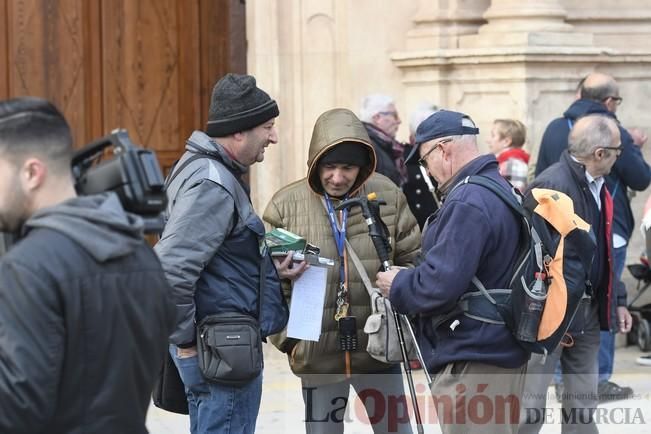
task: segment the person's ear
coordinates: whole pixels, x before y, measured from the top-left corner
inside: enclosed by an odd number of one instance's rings
[[[28,191],[36,190],[44,184],[47,174],[47,167],[42,161],[36,158],[28,158],[23,164],[20,175],[24,188]]]
[[[508,136],[506,136],[503,138],[506,144],[506,147],[511,147],[512,145],[512,138]]]
[[[601,149],[597,149],[595,152],[595,157],[598,159],[603,159],[604,157],[605,150]]]
[[[443,159],[447,159],[449,156],[448,149],[447,149],[449,145],[452,142],[444,142],[439,145],[441,156]]]
[[[237,132],[233,134],[234,139],[239,142],[243,142],[245,140],[246,134],[245,132],[241,131],[242,132]]]

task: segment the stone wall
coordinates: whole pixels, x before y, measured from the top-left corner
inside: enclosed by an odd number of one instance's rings
[[[651,112],[646,106],[651,97],[651,50],[647,48],[651,29],[651,0],[598,0],[589,2],[574,0],[405,0],[398,3],[390,0],[248,0],[247,8],[248,69],[278,101],[281,113],[278,123],[280,142],[267,151],[265,162],[254,167],[251,176],[255,207],[261,212],[275,190],[305,175],[308,145],[314,121],[322,111],[335,107],[347,107],[358,113],[361,98],[368,93],[381,92],[394,96],[403,121],[397,138],[407,140],[409,114],[419,103],[428,102],[470,114],[481,128],[480,141],[483,147],[493,119],[499,117],[519,118],[528,126],[528,148],[535,157],[542,132],[550,120],[560,115],[572,101],[578,79],[596,69],[611,74],[619,81],[624,101],[617,114],[625,126],[651,127]],[[637,231],[629,252],[629,262],[633,262],[643,247]],[[646,193],[639,193],[634,200],[636,216],[640,216]]]
[[[406,35],[413,25],[412,17],[418,13],[419,2],[414,0],[395,1],[387,0],[248,0],[247,5],[248,71],[256,76],[261,86],[272,94],[278,101],[281,113],[278,119],[279,144],[268,149],[263,163],[253,167],[251,181],[256,209],[263,210],[274,191],[288,183],[305,176],[308,147],[314,122],[322,112],[335,107],[346,107],[358,113],[361,99],[368,93],[383,92],[395,96],[400,114],[406,115],[409,109],[404,102],[403,72],[396,67],[391,57],[394,52],[404,49]],[[406,121],[398,137],[407,140]]]

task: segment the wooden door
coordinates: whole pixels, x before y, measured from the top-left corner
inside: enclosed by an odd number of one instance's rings
[[[0,0],[0,95],[0,99],[26,95],[41,96],[51,100],[61,109],[73,128],[76,147],[81,146],[117,127],[126,128],[134,142],[156,151],[163,167],[168,168],[182,153],[185,140],[194,129],[202,129],[205,125],[212,86],[226,72],[245,72],[246,59],[244,5],[241,0]]]

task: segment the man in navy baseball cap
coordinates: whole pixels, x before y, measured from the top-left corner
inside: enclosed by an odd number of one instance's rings
[[[420,123],[416,131],[414,147],[406,159],[407,162],[418,155],[418,150],[421,144],[439,138],[452,136],[471,135],[478,135],[479,129],[475,127],[473,122],[469,116],[459,112],[444,110],[439,110]]]
[[[435,218],[430,217],[423,230],[422,242],[423,262],[411,269],[392,269],[376,274],[376,287],[389,298],[396,312],[418,315],[430,329],[419,341],[428,371],[437,374],[431,386],[433,397],[452,396],[462,387],[467,391],[480,390],[492,403],[508,395],[520,400],[529,355],[520,345],[506,326],[498,321],[485,322],[480,318],[463,315],[465,295],[476,291],[473,281],[479,279],[486,288],[505,288],[509,283],[519,250],[520,221],[507,205],[486,187],[463,182],[469,176],[489,177],[507,193],[511,185],[498,173],[498,164],[494,154],[480,154],[477,144],[478,129],[467,115],[451,111],[438,111],[421,123],[416,132],[414,157],[438,183],[438,188],[445,198]],[[492,434],[517,433],[519,417],[518,410],[507,417],[488,416],[479,423],[471,420],[452,423],[454,411],[437,399],[435,406],[443,433],[454,432]]]

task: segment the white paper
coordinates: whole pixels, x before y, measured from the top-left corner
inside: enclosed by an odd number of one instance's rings
[[[312,265],[303,272],[303,273],[293,284],[291,300],[290,313],[287,328],[287,336],[293,338],[304,340],[318,341],[320,336],[327,279],[327,268],[313,265]]]

